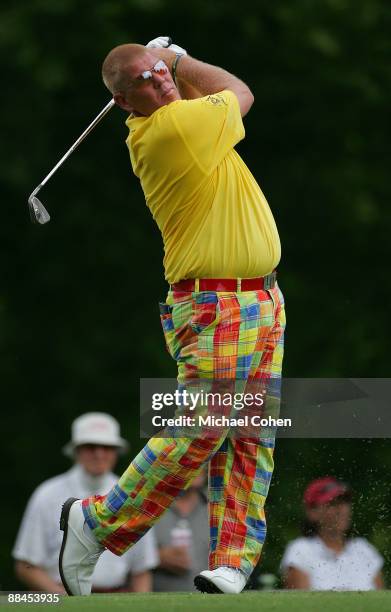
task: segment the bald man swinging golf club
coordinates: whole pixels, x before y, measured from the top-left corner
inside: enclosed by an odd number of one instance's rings
[[[103,79],[118,106],[127,112],[128,145],[133,172],[140,180],[147,204],[163,236],[165,277],[170,287],[166,301],[159,306],[167,348],[178,365],[178,384],[199,378],[217,381],[279,381],[281,376],[285,314],[283,297],[276,281],[276,268],[280,258],[280,242],[274,219],[261,189],[234,147],[244,136],[243,118],[251,108],[254,98],[248,86],[239,79],[221,68],[196,60],[165,37],[158,37],[145,46],[128,44],[113,48],[103,63]],[[226,432],[220,436],[194,438],[152,437],[108,494],[81,500],[70,499],[63,505],[60,527],[64,532],[60,561],[60,573],[67,592],[72,595],[89,595],[91,587],[91,577],[99,555],[106,549],[120,556],[142,537],[193,479],[203,465],[209,463],[208,490],[210,533],[209,567],[194,578],[195,586],[201,591],[211,593],[240,593],[259,559],[266,534],[264,507],[273,470],[274,438],[251,438],[229,437]]]

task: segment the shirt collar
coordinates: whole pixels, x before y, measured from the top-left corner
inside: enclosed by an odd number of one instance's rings
[[[70,475],[78,489],[84,490],[89,492],[89,494],[99,494],[110,489],[114,475],[110,472],[104,474],[100,476],[94,476],[85,471],[85,470],[80,464],[76,463],[70,470]]]

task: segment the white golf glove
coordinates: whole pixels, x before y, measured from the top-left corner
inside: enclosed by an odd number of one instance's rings
[[[187,55],[187,51],[183,48],[175,44],[171,43],[171,38],[167,36],[159,36],[148,42],[146,45],[147,48],[168,48],[176,53],[183,55]]]
[[[148,42],[145,46],[148,48],[167,48],[171,43],[171,38],[167,36],[160,36],[155,38]]]

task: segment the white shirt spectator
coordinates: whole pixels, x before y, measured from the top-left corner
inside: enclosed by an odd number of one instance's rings
[[[359,590],[369,590],[376,589],[374,579],[381,569],[383,564],[383,558],[373,546],[364,538],[356,538],[348,539],[344,548],[341,552],[337,553],[326,546],[319,536],[312,537],[301,537],[288,544],[281,563],[281,571],[285,573],[290,566],[306,573],[310,577],[310,590],[335,590],[339,591],[348,590],[352,591]]]
[[[91,477],[80,465],[76,464],[67,472],[50,479],[39,485],[30,498],[21,524],[12,554],[16,560],[26,561],[45,570],[56,582],[61,583],[58,567],[58,559],[63,534],[59,528],[59,522],[62,504],[69,497],[85,498],[95,494],[106,494],[118,480],[117,476],[111,472],[105,474],[101,477]],[[93,588],[106,589],[118,588],[127,584],[129,574],[140,574],[157,566],[159,562],[155,539],[151,530],[122,556],[116,556],[107,550],[102,554],[95,569],[93,579]]]

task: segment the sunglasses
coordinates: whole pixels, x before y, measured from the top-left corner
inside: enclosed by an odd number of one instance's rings
[[[151,80],[153,74],[157,74],[161,76],[168,73],[168,68],[163,60],[159,60],[151,69],[143,72],[135,79],[135,83],[138,84],[144,83]]]

